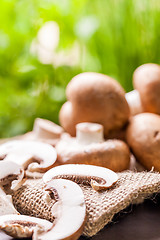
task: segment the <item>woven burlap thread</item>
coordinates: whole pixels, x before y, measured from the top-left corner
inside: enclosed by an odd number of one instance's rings
[[[151,197],[153,193],[158,193],[160,190],[160,174],[152,172],[136,172],[128,171],[126,172],[118,173],[119,179],[115,185],[111,188],[106,191],[101,192],[97,192],[88,186],[80,185],[83,191],[85,197],[86,207],[87,220],[84,229],[83,234],[89,237],[93,236],[97,233],[107,224],[112,221],[114,215],[124,209],[131,204],[140,203],[146,198]],[[16,208],[21,214],[25,214],[33,216],[38,217],[44,218],[51,221],[54,221],[54,217],[52,213],[51,209],[55,201],[51,201],[48,206],[44,198],[43,182],[32,181],[27,183],[15,192],[13,196],[13,202]]]

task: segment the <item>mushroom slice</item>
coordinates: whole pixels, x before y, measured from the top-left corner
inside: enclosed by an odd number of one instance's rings
[[[4,231],[7,234],[15,238],[27,238],[32,236],[33,235],[34,237],[34,231],[36,236],[37,232],[46,231],[51,228],[53,224],[50,222],[46,220],[29,216],[23,215],[10,214],[8,215],[0,216],[0,229]]]
[[[46,172],[43,176],[43,180],[45,183],[51,180],[52,179],[60,178],[67,179],[74,181],[78,183],[82,183],[87,185],[91,185],[94,190],[98,191],[103,190],[109,188],[115,183],[116,183],[118,179],[118,175],[116,173],[109,169],[102,167],[90,165],[80,164],[67,164],[65,165],[61,165],[53,168]]]
[[[26,170],[28,166],[28,170],[32,172],[38,171],[39,172],[44,172],[50,168],[54,163],[56,160],[57,156],[56,152],[54,148],[48,144],[36,141],[15,140],[14,141],[10,141],[1,145],[0,148],[0,158],[5,160],[6,161],[12,161],[17,163],[23,167]]]
[[[17,210],[15,208],[12,202],[12,197],[11,195],[7,195],[0,187],[0,216],[8,214],[19,214]]]
[[[0,185],[4,187],[4,189],[6,185],[7,186],[11,187],[11,190],[16,190],[21,186],[24,181],[23,182],[24,175],[24,171],[21,166],[15,163],[16,162],[6,161],[2,160],[1,162],[0,160]]]
[[[45,189],[51,196],[56,194],[56,203],[53,205],[52,210],[53,214],[55,218],[52,229],[48,231],[37,234],[37,237],[32,239],[41,240],[53,239],[56,240],[74,240],[79,238],[79,237],[82,233],[85,222],[86,216],[86,209],[84,197],[83,193],[79,185],[71,181],[62,179],[55,179],[47,183]]]

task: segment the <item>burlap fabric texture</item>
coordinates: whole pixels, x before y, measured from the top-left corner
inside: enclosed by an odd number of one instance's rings
[[[111,188],[106,191],[101,192],[97,192],[88,186],[80,185],[81,186],[85,196],[86,205],[87,209],[87,219],[84,230],[83,234],[90,237],[94,235],[103,228],[106,224],[110,222],[115,214],[124,209],[131,204],[141,202],[144,198],[149,197],[154,193],[158,193],[160,190],[160,174],[151,172],[135,172],[127,171],[129,172],[118,173],[119,179],[117,183]],[[54,203],[54,199],[48,206],[44,198],[43,183],[35,183],[34,187],[32,182],[31,184],[29,183],[17,190],[13,196],[13,202],[18,211],[22,214],[26,214],[47,219],[54,222],[54,217],[51,212],[51,208]]]

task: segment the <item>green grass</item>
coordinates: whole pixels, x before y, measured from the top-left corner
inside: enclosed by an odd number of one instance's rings
[[[154,0],[80,0],[82,1],[74,0],[35,0],[31,1],[27,0],[1,0],[0,29],[0,137],[7,137],[23,133],[31,129],[35,117],[45,117],[58,123],[58,114],[60,107],[65,100],[65,88],[70,79],[78,73],[85,71],[95,71],[107,74],[118,80],[127,92],[132,89],[132,74],[135,68],[144,63],[151,62],[160,63],[160,32],[159,28],[160,24],[160,0]],[[43,64],[38,61],[37,57],[32,55],[30,52],[31,41],[35,38],[40,27],[47,21],[56,21],[60,29],[60,40],[57,52],[71,48],[76,41],[79,46],[80,52],[79,62],[74,66],[67,66],[63,65],[57,67],[50,64]]]

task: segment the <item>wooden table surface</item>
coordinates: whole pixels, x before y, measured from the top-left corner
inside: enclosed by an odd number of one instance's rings
[[[121,212],[115,216],[112,223],[108,225],[101,231],[95,236],[91,238],[80,237],[80,240],[115,240],[160,240],[160,195],[158,195],[151,199],[153,200],[147,200],[142,204],[131,206]],[[0,240],[10,240],[14,238],[9,237],[3,233],[0,232]],[[48,239],[51,240],[55,240],[53,239]]]

